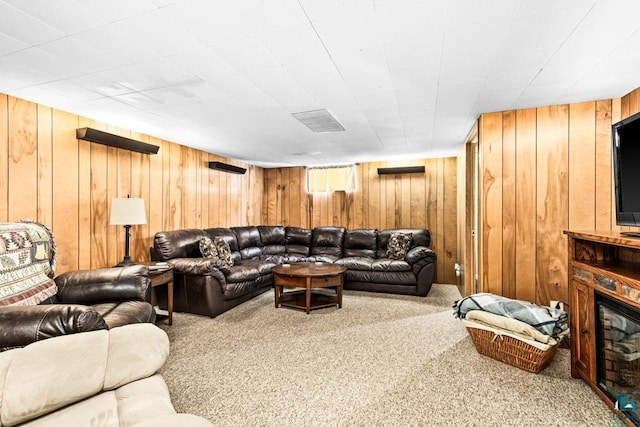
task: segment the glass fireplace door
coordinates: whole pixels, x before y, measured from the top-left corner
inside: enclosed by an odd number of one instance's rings
[[[618,300],[611,298],[596,291],[595,296],[596,301],[597,365],[598,387],[610,397],[612,401],[627,404],[628,410],[624,412],[636,425],[640,425],[637,408],[640,404],[640,313],[637,309]]]

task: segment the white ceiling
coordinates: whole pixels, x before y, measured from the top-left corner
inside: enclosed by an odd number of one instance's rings
[[[456,155],[476,118],[485,112],[619,97],[640,86],[640,2],[636,0],[108,0],[0,0],[0,92],[61,109],[114,125],[261,166],[316,165]],[[316,134],[297,121],[290,113],[328,108],[347,130],[343,132]]]

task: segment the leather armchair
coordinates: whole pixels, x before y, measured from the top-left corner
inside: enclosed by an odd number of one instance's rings
[[[58,288],[58,294],[38,305],[17,305],[0,307],[0,348],[21,347],[37,341],[62,335],[112,328],[134,323],[153,323],[155,319],[155,312],[148,300],[150,285],[147,266],[141,265],[134,266],[73,271],[62,274],[54,279]]]

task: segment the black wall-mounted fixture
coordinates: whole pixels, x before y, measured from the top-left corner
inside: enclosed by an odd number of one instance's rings
[[[105,145],[129,150],[147,154],[158,154],[159,146],[154,145],[142,142],[90,128],[79,128],[75,130],[77,139],[79,139],[99,143]]]
[[[213,161],[208,163],[208,167],[212,169],[238,174],[245,174],[246,170],[245,168],[240,167],[223,163],[221,162]]]
[[[397,167],[379,168],[377,169],[378,175],[402,174],[413,173],[425,173],[425,166],[408,166],[406,167]]]

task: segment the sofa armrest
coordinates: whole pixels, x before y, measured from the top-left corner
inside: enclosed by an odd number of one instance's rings
[[[424,260],[428,262],[436,262],[436,255],[434,251],[427,247],[423,246],[416,246],[408,251],[405,258],[408,263],[412,265],[416,263],[421,260]]]
[[[33,342],[64,335],[97,330],[107,329],[107,325],[99,313],[91,307],[81,305],[63,304],[47,304],[45,305],[23,306],[9,306],[0,308],[0,323],[2,327],[0,334],[0,348],[15,347],[23,347]]]
[[[224,283],[224,274],[228,274],[230,272],[229,267],[225,266],[218,260],[210,258],[175,258],[168,261],[173,267],[174,271],[184,274],[197,275],[209,275],[216,276],[223,279]]]
[[[144,265],[132,265],[132,266],[73,271],[64,273],[54,279],[58,287],[58,301],[66,303],[85,304],[89,305],[106,302],[127,301],[147,301],[147,292],[150,284],[148,271],[148,267]]]

